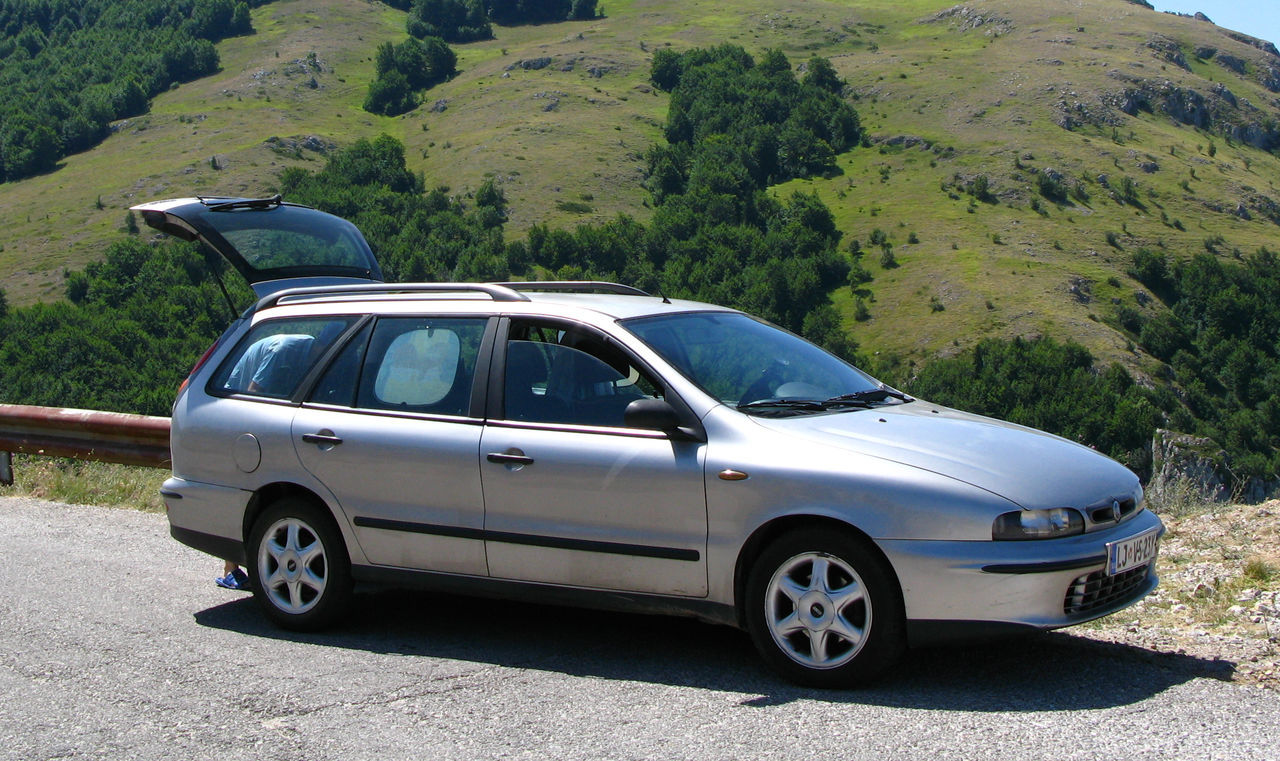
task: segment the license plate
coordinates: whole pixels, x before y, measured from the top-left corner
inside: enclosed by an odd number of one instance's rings
[[[1159,529],[1152,529],[1130,539],[1110,543],[1106,545],[1108,554],[1107,575],[1115,575],[1145,565],[1155,559],[1158,549]]]

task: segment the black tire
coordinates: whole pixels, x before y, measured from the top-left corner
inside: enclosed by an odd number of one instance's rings
[[[310,501],[295,497],[286,497],[269,506],[257,519],[250,534],[249,562],[254,594],[269,619],[282,628],[301,631],[314,631],[327,627],[345,613],[351,601],[353,585],[347,548],[329,513]]]
[[[866,540],[838,529],[806,528],[788,532],[772,542],[756,560],[748,575],[745,604],[746,626],[760,654],[771,668],[787,679],[803,685],[826,688],[852,687],[868,682],[894,664],[905,650],[905,625],[901,593],[894,573],[880,554]]]

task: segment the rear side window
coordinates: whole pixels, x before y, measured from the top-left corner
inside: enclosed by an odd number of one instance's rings
[[[220,394],[236,393],[280,399],[290,398],[303,379],[324,353],[356,318],[350,317],[326,318],[311,317],[264,321],[251,330],[219,368],[208,388],[211,393]]]
[[[374,330],[360,377],[357,405],[362,408],[462,416],[468,414],[477,356],[487,321],[483,318],[380,318]]]

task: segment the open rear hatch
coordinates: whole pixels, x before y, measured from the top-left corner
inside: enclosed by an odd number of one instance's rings
[[[339,217],[299,204],[285,203],[279,195],[264,199],[209,197],[182,198],[144,203],[132,207],[150,227],[187,241],[198,240],[217,252],[241,274],[260,298],[290,287],[348,284],[355,282],[383,282],[382,272],[366,240],[353,224]]]

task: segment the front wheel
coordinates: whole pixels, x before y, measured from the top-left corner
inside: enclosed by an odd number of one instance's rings
[[[255,523],[250,539],[251,560],[254,577],[254,593],[268,618],[283,628],[307,631],[320,629],[330,624],[344,612],[350,601],[353,587],[348,556],[342,538],[328,513],[309,501],[297,498],[285,498],[267,508]]]
[[[867,542],[848,533],[827,529],[802,529],[786,533],[771,544],[756,561],[748,576],[746,607],[747,629],[766,662],[784,677],[801,684],[819,687],[848,687],[869,680],[894,663],[905,649],[905,626],[901,598],[894,575],[882,557]]]

